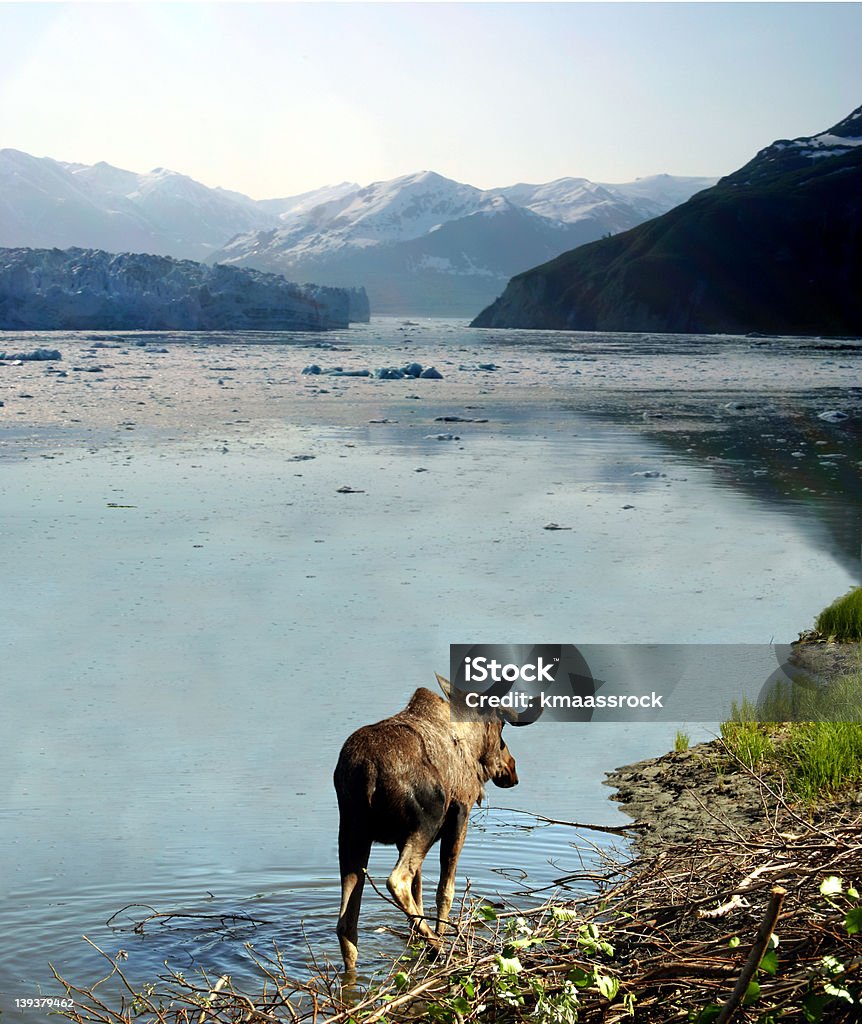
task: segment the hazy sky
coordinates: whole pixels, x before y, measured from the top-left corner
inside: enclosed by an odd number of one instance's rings
[[[363,184],[427,168],[483,188],[574,175],[601,181],[623,181],[663,171],[681,175],[720,175],[733,170],[774,139],[810,134],[832,125],[862,102],[862,4],[536,3],[272,3],[0,3],[0,145],[67,161],[106,162],[141,172],[160,165],[259,198],[288,195],[347,179]]]

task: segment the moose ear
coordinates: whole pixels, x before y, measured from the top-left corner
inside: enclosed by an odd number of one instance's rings
[[[451,700],[451,683],[446,678],[442,677],[439,673],[435,673],[436,678],[439,685],[447,700]]]

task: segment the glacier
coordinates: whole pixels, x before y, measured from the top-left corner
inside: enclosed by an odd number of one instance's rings
[[[363,289],[293,284],[280,275],[221,265],[212,266],[171,257],[76,248],[58,249],[0,248],[0,330],[289,330],[318,331],[346,327],[352,321],[369,319],[368,299]]]

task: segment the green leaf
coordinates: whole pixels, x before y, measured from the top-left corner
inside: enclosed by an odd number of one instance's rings
[[[847,888],[846,892],[848,897],[852,899],[859,899],[859,891],[852,885]]]
[[[840,894],[843,890],[843,882],[838,876],[832,875],[826,877],[821,884],[819,890],[822,895],[827,896]]]
[[[803,999],[803,1010],[807,1024],[819,1024],[825,1007],[831,1001],[829,997],[815,992],[811,992]]]
[[[578,916],[576,911],[555,906],[551,908],[552,916],[555,920],[562,921],[572,921],[577,920]]]
[[[567,974],[567,980],[572,982],[577,988],[585,988],[591,986],[596,978],[592,972],[588,972],[579,967],[575,966],[570,969]]]
[[[845,927],[849,935],[854,935],[859,933],[862,928],[862,907],[855,907],[848,912],[845,918]]]
[[[596,975],[595,980],[596,986],[601,994],[610,1001],[614,999],[619,989],[619,980],[613,977],[606,975]]]
[[[460,983],[466,997],[471,1000],[475,998],[476,993],[475,984],[471,978],[464,978]]]
[[[403,971],[399,971],[394,975],[393,980],[394,983],[397,988],[402,989],[408,986],[410,982],[409,975]]]
[[[732,949],[737,948],[741,944],[741,940],[738,936],[734,936],[729,939],[728,943],[728,947]]]
[[[495,961],[499,971],[502,974],[516,974],[521,971],[522,967],[520,960],[516,957],[505,957],[501,955],[497,955]]]
[[[490,905],[484,904],[477,908],[476,915],[482,919],[489,922],[498,920],[498,915],[496,909]]]
[[[721,1011],[721,1007],[716,1004],[710,1004],[701,1010],[696,1019],[696,1024],[712,1024],[717,1018]]]
[[[469,1001],[463,997],[459,996],[452,999],[451,1004],[452,1008],[462,1015],[469,1013],[471,1009],[471,1005]]]
[[[750,1005],[758,999],[761,991],[761,987],[757,981],[752,980],[749,984],[744,997],[743,998],[743,1005]]]
[[[759,969],[771,975],[775,975],[778,967],[778,958],[774,949],[769,949],[764,955],[759,965]]]
[[[845,965],[835,957],[831,955],[827,955],[821,959],[820,964],[823,969],[834,975],[845,972]]]
[[[829,982],[824,982],[824,991],[834,997],[839,998],[852,1004],[854,1004],[854,1000],[848,990],[834,985]]]

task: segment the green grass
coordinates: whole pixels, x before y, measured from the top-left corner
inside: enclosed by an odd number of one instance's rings
[[[824,721],[862,723],[862,671],[855,671],[838,678],[824,685],[803,677],[796,677],[791,685],[776,684],[756,707],[749,704],[744,719],[765,723],[800,722]],[[736,721],[739,713],[733,704],[731,718]]]
[[[690,734],[681,730],[677,730],[675,738],[675,743],[674,748],[677,753],[685,752],[689,749],[690,743]]]
[[[730,751],[746,766],[753,769],[762,764],[775,750],[768,726],[758,720],[756,707],[745,699],[740,708],[733,702],[730,720],[721,724],[721,734]]]
[[[804,802],[815,803],[822,797],[833,797],[862,784],[862,726],[849,722],[814,722],[796,724],[777,749],[778,762],[788,780],[791,790]]]
[[[760,708],[745,700],[740,708],[733,703],[730,720],[721,724],[721,734],[730,752],[751,769],[776,770],[783,775],[792,794],[807,805],[831,799],[862,784],[862,673],[855,673],[837,680],[828,687],[794,686],[791,691],[775,691]]]
[[[832,640],[840,642],[862,641],[862,587],[857,587],[835,601],[820,613],[816,620],[815,626],[818,632]]]

